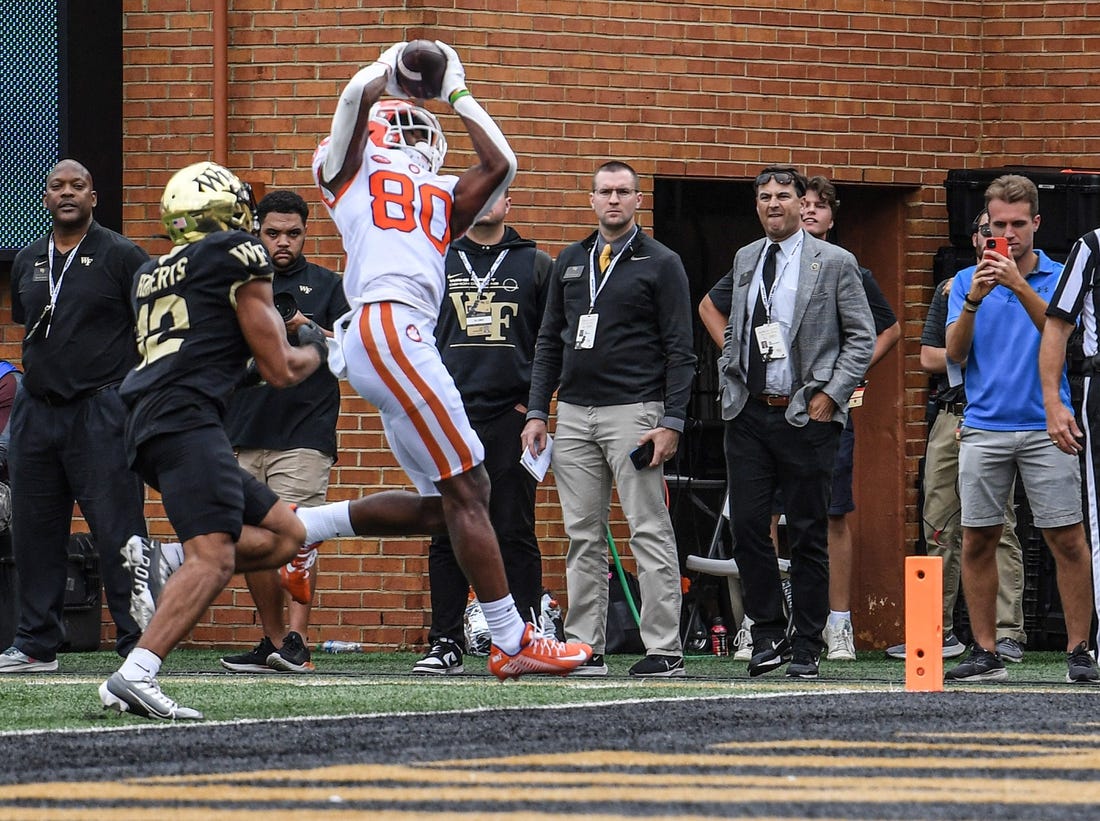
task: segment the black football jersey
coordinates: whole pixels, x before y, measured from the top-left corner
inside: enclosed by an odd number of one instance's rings
[[[142,266],[135,275],[133,293],[139,362],[126,377],[120,390],[123,398],[148,426],[154,419],[175,418],[172,425],[155,425],[159,430],[146,430],[138,441],[164,429],[186,429],[201,421],[220,420],[251,354],[236,317],[236,291],[241,285],[256,279],[272,279],[273,269],[268,255],[258,239],[242,231],[220,231],[194,243],[182,246]],[[194,424],[185,424],[187,415],[194,419]]]

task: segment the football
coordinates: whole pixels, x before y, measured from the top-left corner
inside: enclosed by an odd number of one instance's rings
[[[444,73],[447,65],[447,58],[443,51],[431,40],[420,39],[409,42],[403,50],[397,62],[397,81],[402,90],[411,97],[422,100],[433,99],[440,95]]]

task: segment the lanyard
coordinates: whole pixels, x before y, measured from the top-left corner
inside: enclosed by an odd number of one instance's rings
[[[465,252],[460,250],[457,253],[467,272],[473,281],[477,289],[477,296],[479,300],[483,291],[507,255],[510,249],[505,248],[501,251],[496,258],[485,277],[481,279],[478,278],[471,265]]]
[[[77,258],[80,246],[87,233],[82,236],[66,258],[59,277],[55,283],[53,275],[53,265],[55,250],[54,236],[51,232],[48,242],[47,267],[49,282],[50,299],[43,316],[51,317],[66,273],[73,261]],[[48,319],[44,336],[48,337],[53,322]]]
[[[782,268],[776,275],[771,288],[766,294],[763,285],[763,280],[761,277],[759,292],[759,296],[765,309],[767,321],[771,323],[771,311],[772,299],[779,283],[793,259],[799,257],[802,244],[802,239],[800,238],[792,251],[787,257]]]
[[[598,286],[595,277],[596,261],[595,248],[600,243],[594,242],[590,251],[590,263],[589,267],[590,277],[590,300],[589,313],[592,312],[597,297],[610,277],[621,255],[632,246],[633,241],[639,230],[637,225],[628,241],[612,259]]]

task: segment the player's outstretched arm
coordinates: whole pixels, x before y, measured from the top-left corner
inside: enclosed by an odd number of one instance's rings
[[[489,210],[498,197],[503,195],[515,176],[517,165],[516,157],[500,129],[466,88],[464,69],[455,50],[441,41],[435,41],[447,56],[447,67],[444,73],[439,99],[450,104],[455,112],[462,120],[469,134],[479,162],[462,175],[454,190],[454,202],[451,218],[452,238],[460,237],[481,215]]]
[[[319,330],[313,335],[311,326],[304,326],[298,331],[301,344],[297,347],[291,346],[287,339],[286,327],[274,306],[272,286],[270,280],[256,279],[239,286],[236,294],[238,323],[254,357],[260,376],[271,385],[278,388],[288,387],[304,380],[326,361],[327,355],[323,334]]]
[[[396,61],[407,43],[399,42],[385,50],[375,62],[358,71],[341,93],[330,129],[329,150],[321,170],[321,183],[330,190],[338,190],[358,172],[369,133],[368,115],[371,107],[384,93],[401,98],[407,97],[396,82]]]

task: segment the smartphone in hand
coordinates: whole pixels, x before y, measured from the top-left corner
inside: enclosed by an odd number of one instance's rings
[[[632,463],[637,470],[641,470],[649,467],[654,455],[654,444],[653,440],[648,440],[643,444],[634,449],[630,454],[630,459]]]
[[[1009,246],[1006,237],[990,237],[985,239],[985,246],[986,250],[992,250],[1006,257],[1010,256]]]

